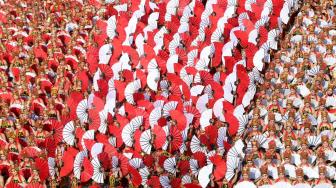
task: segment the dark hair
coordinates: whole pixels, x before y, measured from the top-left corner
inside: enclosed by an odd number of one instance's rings
[[[129,187],[129,181],[126,177],[122,177],[120,181],[121,182],[121,186],[125,188]]]

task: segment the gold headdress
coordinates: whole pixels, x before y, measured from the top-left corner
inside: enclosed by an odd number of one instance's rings
[[[9,138],[16,139],[16,133],[13,131],[9,132],[8,132],[6,136]]]

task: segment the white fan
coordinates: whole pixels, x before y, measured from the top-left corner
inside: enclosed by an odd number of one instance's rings
[[[117,20],[115,15],[114,15],[110,17],[107,21],[106,33],[109,38],[112,39],[116,36],[116,31],[115,33],[117,26]]]
[[[108,64],[112,55],[112,48],[113,48],[111,44],[106,44],[102,46],[99,50],[99,64]]]
[[[319,136],[308,136],[307,141],[308,141],[308,145],[311,146],[315,147],[319,145],[320,143],[321,145],[321,137]]]
[[[319,175],[317,169],[315,170],[314,168],[306,166],[303,166],[302,168],[305,175],[310,179],[315,179],[319,178]]]
[[[110,78],[109,82],[108,80],[109,91],[114,90],[116,90],[114,80],[113,78]]]
[[[267,16],[263,16],[265,17],[261,17],[255,24],[255,28],[258,29],[262,26],[266,26],[264,25],[269,22],[269,17]]]
[[[187,120],[187,125],[188,125],[190,125],[194,119],[194,114],[190,113],[184,113],[185,116]],[[187,126],[186,129],[189,129],[189,127]]]
[[[129,163],[133,168],[138,169],[144,167],[143,160],[140,158],[133,158],[129,160]]]
[[[217,29],[212,33],[211,38],[211,42],[223,42],[224,40],[224,36],[223,34],[224,32],[222,28],[218,28],[217,26]]]
[[[85,144],[84,140],[94,140],[95,134],[95,130],[90,130],[86,131],[83,135],[81,140],[81,144],[84,150],[87,149]]]
[[[253,160],[255,164],[256,164],[256,167],[254,167],[250,168],[249,177],[250,179],[257,180],[259,177],[260,179],[261,174],[260,169],[259,171],[261,164],[262,160],[258,159],[254,159],[256,160]],[[255,162],[256,161],[261,161],[259,162]]]
[[[262,84],[264,83],[264,80],[260,73],[256,67],[255,66],[252,70],[253,79],[259,83]]]
[[[135,42],[135,46],[136,44],[137,51],[139,55],[139,56],[143,56],[145,55],[144,48],[144,43],[145,39],[143,35],[142,34],[138,34],[136,37]]]
[[[170,85],[168,81],[166,80],[161,80],[159,84],[159,88],[162,90],[166,92],[170,92],[168,91],[170,86]]]
[[[92,180],[93,180],[98,183],[104,183],[104,172],[102,170],[101,165],[98,158],[96,157],[91,160],[91,163],[93,167],[93,171]]]
[[[298,88],[297,86],[299,94],[303,97],[304,97],[308,96],[311,92],[310,91],[306,86],[304,83],[303,85],[299,85]]]
[[[299,98],[295,98],[293,101],[293,106],[297,108],[298,108],[302,107],[303,103],[303,100]]]
[[[232,56],[233,48],[234,50],[235,46],[233,42],[234,41],[230,41],[228,42],[223,46],[222,50],[222,54],[226,54],[226,56]],[[232,37],[235,37],[234,33],[233,35],[232,33]],[[238,41],[238,39],[235,40]]]
[[[74,133],[75,129],[74,122],[72,121],[68,122],[64,127],[62,133],[63,137],[63,141],[67,143],[67,144],[71,146],[74,145],[75,141],[75,137]]]
[[[236,91],[236,87],[235,83],[237,80],[237,74],[235,69],[233,72],[228,75],[225,81],[225,83],[223,89],[225,92],[224,91],[224,96],[225,100],[231,103],[235,102],[234,101],[234,96],[235,98],[234,94]]]
[[[142,185],[146,185],[149,177],[150,175],[150,173],[147,167],[143,167],[145,168],[141,168],[139,171],[140,176],[141,174],[142,180]]]
[[[163,108],[165,101],[163,100],[156,100],[153,104],[153,105],[155,108],[159,107]]]
[[[261,14],[261,16],[268,16],[273,9],[273,4],[272,0],[267,0],[264,5],[264,9]],[[266,11],[268,13],[263,13]]]
[[[215,92],[212,88],[211,84],[208,84],[204,89],[204,93],[208,95],[209,98],[214,98],[214,96],[213,96]]]
[[[134,105],[135,103],[133,96],[133,94],[137,92],[141,87],[141,83],[140,79],[137,79],[132,82],[128,83],[124,91],[125,99],[126,97],[127,102],[129,102],[129,103]]]
[[[231,158],[239,158],[244,157],[244,154],[243,149],[245,146],[242,140],[240,139],[238,140],[237,140],[233,146],[233,147],[230,148],[227,154],[228,159]]]
[[[320,69],[320,66],[315,66],[311,68],[311,69],[307,71],[308,75],[313,76],[314,76],[319,73]]]
[[[76,112],[78,119],[83,123],[87,123],[88,121],[88,110],[89,106],[88,105],[88,100],[86,99],[82,99],[84,100],[80,101],[78,105],[77,104]]]
[[[262,71],[264,66],[263,60],[265,56],[265,54],[264,50],[260,48],[255,54],[253,57],[253,63],[256,68],[260,71]]]
[[[177,0],[169,0],[166,6],[165,22],[166,21],[170,21],[171,17],[171,15],[175,15],[177,12],[178,7],[179,5],[179,1]]]
[[[178,35],[177,37],[173,37],[175,38],[169,43],[168,47],[170,55],[175,55],[176,53],[176,49],[181,45],[180,41],[180,37]]]
[[[193,152],[191,153],[201,152],[206,153],[206,149],[201,146],[201,142],[200,141],[197,137],[197,136],[194,135],[191,140],[190,147],[191,151]]]
[[[159,179],[160,181],[161,186],[165,188],[170,188],[171,187],[169,177],[166,175],[161,175]]]
[[[117,143],[115,142],[117,142],[117,138],[113,136],[111,136],[111,138],[110,136],[108,140],[109,144],[110,144],[114,147],[116,147]]]
[[[257,187],[253,182],[247,181],[243,181],[238,183],[233,187],[236,188],[257,188]]]
[[[268,175],[272,177],[274,179],[278,179],[278,172],[277,167],[271,166],[273,165],[268,165]]]
[[[187,75],[183,77],[182,78],[182,79],[186,84],[189,88],[190,88],[190,87],[194,81],[194,79],[193,75]]]
[[[214,81],[220,83],[221,79],[220,81],[221,78],[220,77],[221,73],[220,72],[216,72],[215,74],[214,72],[213,79]]]
[[[315,184],[314,188],[332,188],[335,187],[331,184],[325,183],[321,183],[316,185]]]
[[[239,158],[228,157],[227,160],[226,165],[227,163],[227,168],[225,176],[225,178],[229,181],[233,178],[236,173],[236,171],[238,168],[240,163]]]
[[[152,128],[153,127],[156,125],[157,125],[158,120],[162,117],[162,109],[161,107],[157,107],[153,109],[150,113],[149,118],[149,122]]]
[[[186,68],[190,67],[186,65],[182,67],[179,73],[180,78],[183,79],[183,77],[188,76],[186,75],[194,75],[192,73],[190,74],[187,72]]]
[[[101,110],[103,111],[99,112],[100,120],[100,125],[98,129],[99,132],[103,134],[105,134],[107,129],[107,121],[108,113],[110,113],[106,110]]]
[[[151,152],[152,147],[151,142],[152,137],[151,130],[149,129],[145,131],[141,134],[140,139],[140,144],[142,151],[146,153],[146,154],[150,154]]]
[[[187,55],[188,59],[187,65],[190,66],[194,66],[195,57],[196,59],[198,55],[198,50],[197,49],[193,49],[195,50],[191,50]]]
[[[266,185],[259,186],[259,188],[273,188],[273,186],[268,184]]]
[[[284,165],[285,171],[285,175],[289,176],[291,178],[296,178],[296,174],[295,170],[296,168],[294,165],[290,164],[286,164]]]
[[[132,147],[134,142],[134,133],[136,130],[134,126],[133,126],[129,123],[127,124],[126,124],[122,130],[122,134],[121,134],[123,142],[124,142],[126,146]]]
[[[253,82],[249,84],[247,92],[244,94],[242,104],[245,108],[246,107],[250,105],[250,103],[254,97],[254,96],[256,92],[256,86]]]
[[[244,7],[246,8],[244,9],[251,11],[252,13],[252,6],[251,5],[256,3],[256,0],[246,0],[245,3]]]
[[[275,188],[291,188],[292,187],[291,183],[287,182],[283,182],[281,181],[276,183],[272,186]]]
[[[152,29],[156,29],[157,27],[157,23],[159,16],[159,12],[152,12],[148,17],[148,26]]]
[[[336,172],[336,168],[332,166],[328,166],[326,167],[327,177],[332,178],[334,177]]]
[[[118,11],[118,13],[121,12],[126,12],[128,8],[128,7],[127,3],[123,3],[125,4],[118,4],[112,7],[114,8],[114,9]]]
[[[176,161],[175,157],[170,157],[172,158],[167,158],[164,162],[164,169],[168,172],[174,174],[176,173],[176,167],[177,169]]]
[[[308,113],[308,118],[311,123],[311,125],[315,126],[318,125],[318,121],[317,120],[313,115],[309,114]]]
[[[281,8],[280,17],[281,21],[285,24],[287,24],[289,20],[289,15],[290,11],[289,6],[287,2],[287,0],[284,4],[282,10]]]
[[[103,152],[103,150],[104,144],[102,143],[97,143],[93,144],[93,145],[90,151],[91,157],[94,158],[98,156],[99,154]]]
[[[224,13],[224,14],[223,18],[226,19],[232,18],[236,11],[236,7],[237,1],[235,0],[229,0],[228,3],[228,5]],[[221,24],[219,23],[218,23],[217,26]]]
[[[79,181],[81,173],[82,163],[85,157],[87,157],[87,152],[85,151],[80,151],[82,152],[78,152],[76,156],[74,161],[73,168],[74,175]]]
[[[243,22],[245,19],[250,20],[249,16],[248,16],[247,12],[242,12],[244,13],[239,14],[238,19],[239,26],[244,30],[245,30],[245,26]]]
[[[198,112],[202,113],[207,110],[209,109],[206,107],[206,106],[209,101],[209,98],[207,94],[203,94],[205,95],[200,96],[197,101],[196,104],[196,108],[200,111]]]
[[[195,176],[197,176],[199,172],[199,170],[198,161],[195,159],[190,159],[189,162],[191,173]]]
[[[112,168],[115,169],[119,167],[119,160],[117,156],[112,156]]]
[[[182,185],[189,184],[187,183],[192,183],[192,179],[191,178],[189,175],[184,175],[182,178]]]
[[[218,99],[214,104],[213,107],[213,113],[215,117],[219,119],[219,120],[224,122],[225,120],[225,118],[223,112],[223,102],[226,100],[223,98]]]
[[[307,183],[298,183],[300,184],[293,185],[292,188],[313,188]]]
[[[253,44],[257,45],[257,39],[259,35],[258,29],[254,29],[249,33],[248,38],[248,42],[252,43]]]
[[[196,63],[195,68],[199,71],[203,70],[208,71],[208,69],[209,61],[208,61],[205,59],[201,59]]]
[[[143,123],[143,118],[144,120],[143,116],[137,116],[133,118],[133,119],[128,123],[136,129],[138,129]]]
[[[332,162],[336,161],[336,152],[333,150],[328,150],[325,152],[326,158],[325,159],[329,161],[333,161]]]
[[[275,50],[277,50],[277,43],[279,39],[278,40],[279,34],[279,30],[275,29],[271,30],[268,34],[268,40],[266,40],[270,43],[270,47]]]
[[[325,106],[328,107],[336,107],[336,97],[335,96],[329,97],[329,95],[326,99],[326,103]]]
[[[301,163],[301,159],[299,154],[295,153],[293,155],[292,153],[291,159],[291,163],[297,165],[295,166],[299,166]]]
[[[237,118],[239,122],[238,135],[242,135],[244,133],[247,123],[248,125],[249,120],[247,115],[243,115]]]
[[[208,164],[210,165],[205,166],[202,168],[200,170],[198,174],[198,179],[199,183],[202,187],[203,188],[207,187],[208,183],[209,185],[210,179],[210,174],[212,174],[213,168],[213,164]]]
[[[164,105],[162,111],[163,109],[163,116],[166,117],[170,116],[170,115],[169,111],[174,110],[175,110],[178,104],[178,102],[176,101],[170,101],[168,102]]]
[[[204,130],[205,130],[205,128],[210,125],[211,125],[211,123],[213,111],[212,109],[207,109],[209,110],[205,110],[201,115],[200,121],[201,129]]]
[[[170,73],[175,73],[174,66],[174,64],[178,63],[178,60],[179,58],[177,54],[173,54],[175,55],[171,55],[168,59],[166,64],[167,72]]]
[[[223,149],[224,151],[224,141],[227,141],[228,137],[227,139],[227,128],[225,127],[220,127],[218,130],[217,145],[219,149]]]

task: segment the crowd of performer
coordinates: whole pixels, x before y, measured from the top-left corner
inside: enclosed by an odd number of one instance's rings
[[[313,187],[322,184],[332,186],[336,179],[336,151],[335,129],[336,123],[336,12],[332,1],[308,1],[258,0],[248,5],[246,0],[226,1],[217,0],[203,2],[198,0],[142,1],[55,0],[35,1],[0,0],[0,187],[174,187],[231,187],[251,183],[257,186],[308,184]],[[252,57],[265,47],[270,54],[259,61]],[[289,17],[298,10],[294,23],[287,23],[285,13]],[[277,31],[276,42],[267,37],[271,30]],[[284,6],[293,7],[287,12],[283,10]],[[255,29],[258,34],[256,38],[251,37]]]
[[[248,128],[245,133],[245,141],[251,142],[251,147],[246,149],[246,154],[244,160],[243,173],[249,181],[254,181],[259,186],[273,184],[280,181],[288,182],[293,185],[303,183],[314,185],[323,183],[330,184],[335,181],[335,149],[336,145],[335,137],[336,113],[335,103],[336,95],[335,42],[335,10],[331,3],[325,2],[321,5],[311,6],[307,5],[303,7],[297,17],[294,25],[282,43],[281,48],[275,55],[265,74],[264,83],[259,86],[259,92],[252,107],[251,118]]]

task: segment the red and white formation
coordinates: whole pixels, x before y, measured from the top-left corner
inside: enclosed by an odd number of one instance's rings
[[[263,79],[260,72],[264,69],[266,63],[270,62],[270,50],[278,50],[278,38],[283,25],[288,23],[290,14],[298,7],[297,1],[215,1],[209,1],[204,5],[199,1],[184,1],[172,0],[158,3],[147,1],[133,2],[129,4],[108,5],[102,12],[106,17],[97,17],[96,25],[102,33],[95,36],[98,46],[88,46],[87,58],[93,78],[92,92],[89,96],[75,99],[71,111],[76,114],[81,123],[90,125],[82,134],[77,134],[77,128],[73,120],[67,123],[63,130],[63,140],[70,146],[78,146],[81,150],[73,154],[71,160],[75,162],[73,171],[76,178],[86,181],[91,177],[96,183],[104,183],[104,171],[101,171],[102,161],[98,159],[101,154],[112,156],[113,172],[120,168],[123,175],[130,173],[134,185],[150,185],[158,182],[148,181],[149,177],[158,179],[164,188],[184,184],[192,184],[194,179],[198,179],[199,185],[205,188],[210,181],[210,174],[214,174],[214,181],[231,180],[239,166],[238,154],[244,156],[243,149],[244,145],[240,138],[248,121],[248,108],[256,92],[256,83],[262,83]],[[93,167],[92,174],[82,174],[80,167],[86,161],[91,161],[84,164]],[[70,167],[66,174],[72,173]]]

